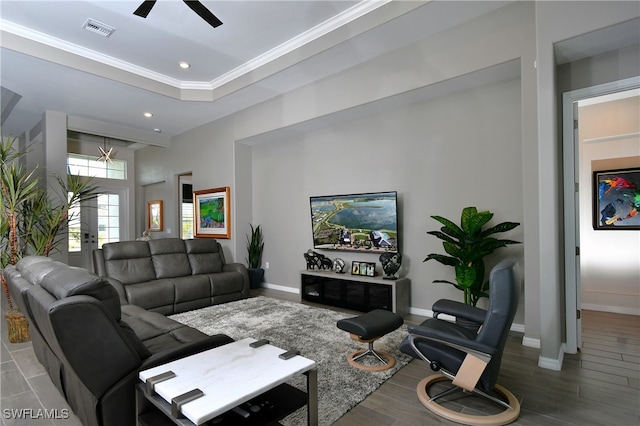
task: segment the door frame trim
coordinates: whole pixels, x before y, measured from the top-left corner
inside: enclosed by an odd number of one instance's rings
[[[590,98],[633,89],[640,87],[640,76],[570,91],[563,93],[563,159],[564,219],[565,305],[565,321],[566,353],[576,353],[581,343],[581,331],[578,326],[579,322],[576,314],[579,309],[578,302],[578,292],[581,291],[577,270],[579,263],[575,248],[579,246],[578,217],[579,211],[576,200],[575,184],[579,181],[578,176],[579,171],[576,166],[579,155],[579,143],[573,123],[577,118],[577,110],[574,106],[576,102]]]

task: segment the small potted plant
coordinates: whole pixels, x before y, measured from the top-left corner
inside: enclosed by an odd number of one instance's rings
[[[250,281],[250,288],[252,289],[259,288],[264,279],[264,269],[261,268],[261,260],[264,246],[263,237],[260,225],[254,227],[251,223],[251,236],[247,235],[247,241],[248,259],[247,257],[248,270]]]
[[[475,306],[480,298],[488,297],[489,281],[485,281],[485,269],[484,258],[499,248],[520,242],[506,239],[497,239],[491,236],[497,233],[509,231],[521,224],[514,222],[504,222],[484,230],[482,228],[493,218],[493,213],[486,211],[477,211],[476,207],[467,207],[462,210],[460,226],[441,216],[430,216],[444,226],[438,231],[428,231],[427,233],[443,240],[443,246],[447,255],[433,253],[428,255],[424,262],[434,259],[441,263],[455,268],[455,283],[447,280],[434,280],[433,283],[447,283],[464,292],[464,304]]]

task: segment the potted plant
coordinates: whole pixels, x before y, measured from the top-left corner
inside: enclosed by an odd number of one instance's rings
[[[248,270],[250,281],[250,288],[252,289],[259,288],[264,279],[264,269],[261,268],[261,259],[264,247],[263,236],[260,225],[254,227],[251,223],[251,236],[247,235],[247,241],[248,259],[247,257]]]
[[[66,178],[56,177],[58,191],[47,192],[34,170],[27,170],[20,160],[27,154],[27,150],[14,149],[15,138],[9,137],[0,141],[0,200],[2,204],[2,214],[0,214],[0,270],[10,264],[16,264],[19,259],[28,254],[48,256],[55,251],[62,242],[68,225],[68,220],[72,218],[71,207],[96,196],[96,189],[91,180],[68,174]],[[28,325],[25,317],[13,304],[4,276],[0,273],[0,278],[9,309],[5,316],[8,322],[9,342],[17,343],[29,340]]]
[[[433,283],[447,283],[464,292],[464,304],[475,306],[480,298],[488,297],[489,281],[485,281],[485,269],[484,258],[499,248],[520,242],[506,239],[497,239],[491,236],[497,233],[509,231],[521,224],[514,222],[504,222],[484,230],[483,228],[492,218],[494,214],[489,211],[477,211],[476,207],[467,207],[462,210],[460,226],[441,216],[430,216],[444,226],[438,231],[429,231],[428,234],[433,235],[442,240],[444,249],[447,255],[433,253],[428,255],[424,262],[433,259],[441,263],[455,268],[455,283],[447,280],[434,280]]]

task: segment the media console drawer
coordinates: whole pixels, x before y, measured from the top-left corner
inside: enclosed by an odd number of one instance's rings
[[[399,278],[395,280],[387,280],[380,277],[373,277],[355,276],[347,274],[339,274],[332,271],[302,270],[301,275],[301,295],[304,300],[365,312],[375,309],[385,309],[398,314],[403,317],[409,313],[410,283],[409,278]]]

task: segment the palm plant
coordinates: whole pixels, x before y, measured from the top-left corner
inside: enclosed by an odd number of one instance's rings
[[[447,255],[433,253],[428,255],[424,262],[432,259],[444,264],[455,268],[455,283],[447,280],[434,280],[433,283],[447,283],[464,292],[464,304],[475,306],[480,298],[488,297],[489,281],[485,281],[485,269],[484,258],[499,248],[520,243],[516,241],[489,237],[494,234],[511,230],[520,225],[515,222],[504,222],[487,229],[482,229],[493,217],[493,213],[486,211],[477,211],[476,207],[467,207],[462,210],[460,226],[441,216],[430,216],[444,226],[438,231],[429,231],[428,234],[433,235],[442,240],[444,249]]]
[[[10,264],[16,264],[19,259],[28,254],[48,256],[54,252],[64,240],[69,220],[73,219],[71,207],[95,197],[97,188],[90,179],[67,174],[66,178],[56,176],[57,185],[49,193],[42,184],[35,170],[28,170],[20,160],[27,154],[27,150],[15,148],[15,138],[9,137],[0,141],[0,200],[2,204],[2,213],[0,217],[0,270]],[[13,306],[8,288],[3,276],[0,273],[0,278],[10,311],[14,316],[17,310]]]

